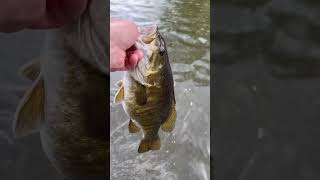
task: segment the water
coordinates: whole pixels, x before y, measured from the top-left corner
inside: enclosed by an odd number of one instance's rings
[[[129,134],[128,129],[128,119],[121,106],[113,104],[113,100],[116,90],[116,82],[122,78],[122,72],[111,73],[111,95],[110,99],[111,113],[111,180],[169,180],[206,180],[210,179],[210,121],[209,113],[210,109],[210,94],[209,90],[210,72],[210,35],[209,0],[193,0],[189,1],[177,0],[146,0],[138,1],[112,0],[110,4],[111,16],[133,20],[139,25],[148,25],[156,23],[166,42],[173,72],[175,84],[177,119],[175,130],[170,134],[164,133],[160,131],[160,136],[162,143],[161,151],[150,152],[142,154],[137,153],[138,146],[141,139],[142,134]]]
[[[214,116],[219,123],[227,125],[250,124],[259,127],[266,125],[281,124],[286,125],[291,124],[309,124],[317,121],[319,104],[319,55],[319,12],[315,9],[320,4],[312,1],[302,2],[293,0],[279,1],[264,0],[258,1],[254,7],[248,8],[249,0],[243,0],[230,2],[219,3],[215,4],[215,22],[212,28],[216,34],[214,40],[217,71],[215,90],[215,102]]]
[[[319,128],[303,128],[319,123],[319,92],[320,88],[319,79],[320,70],[319,65],[320,54],[319,21],[320,13],[319,9],[320,5],[318,1],[309,0],[305,1],[291,0],[261,0],[257,1],[241,0],[216,2],[214,6],[214,22],[211,27],[215,34],[214,38],[216,74],[214,87],[213,117],[216,127],[242,127],[240,128],[221,128],[213,129],[214,133],[212,138],[214,146],[213,153],[217,164],[216,169],[215,180],[235,179],[240,180],[253,180],[307,179],[312,180],[319,179],[320,175],[318,169],[319,156],[318,150],[320,145],[316,141],[319,137]],[[248,127],[274,127],[272,128],[264,128],[263,133],[255,128],[251,129]]]

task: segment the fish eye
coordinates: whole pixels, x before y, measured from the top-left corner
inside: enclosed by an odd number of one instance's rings
[[[165,54],[165,50],[164,49],[160,49],[159,53],[161,57],[162,56]]]

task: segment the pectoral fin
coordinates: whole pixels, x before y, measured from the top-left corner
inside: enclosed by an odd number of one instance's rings
[[[121,80],[116,83],[117,85],[117,87],[121,87],[123,85],[123,81]]]
[[[122,86],[120,87],[119,88],[115,96],[114,101],[115,104],[118,104],[122,102],[124,98],[124,87]]]
[[[129,124],[129,131],[130,133],[134,133],[139,132],[141,128],[137,126],[137,124],[130,119]]]
[[[171,111],[166,119],[162,122],[161,127],[162,130],[166,132],[170,132],[174,129],[175,125],[176,117],[175,100],[173,100],[172,105]]]
[[[44,121],[44,83],[43,79],[39,76],[36,80],[33,85],[26,93],[18,106],[15,116],[13,127],[13,130],[16,137],[20,137],[28,135],[39,130]]]
[[[159,150],[161,146],[161,142],[159,136],[154,137],[156,138],[150,139],[145,139],[141,140],[138,150],[138,153],[142,153],[146,152],[150,150]]]
[[[31,62],[26,64],[21,68],[20,73],[24,76],[31,80],[36,80],[40,73],[40,61],[38,60],[33,60],[35,61],[31,61]]]

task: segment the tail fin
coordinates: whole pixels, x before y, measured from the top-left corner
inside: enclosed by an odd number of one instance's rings
[[[158,135],[152,139],[145,139],[141,140],[138,150],[139,153],[143,153],[148,151],[151,150],[159,150],[161,146],[161,142],[159,137]]]

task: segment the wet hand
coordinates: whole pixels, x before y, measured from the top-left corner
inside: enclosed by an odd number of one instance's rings
[[[36,29],[51,28],[58,27],[71,22],[79,18],[86,8],[87,8],[88,0],[24,0],[0,0],[1,5],[0,8],[0,32],[12,32],[19,31],[25,29]]]
[[[127,20],[123,20],[117,19],[112,18],[110,22],[110,67],[111,71],[127,70],[135,66],[139,60],[143,57],[143,52],[137,49],[133,46],[137,39],[139,35],[139,32],[137,26],[132,22]]]

